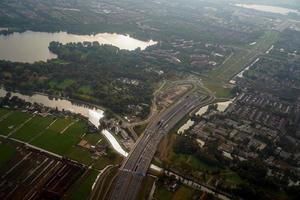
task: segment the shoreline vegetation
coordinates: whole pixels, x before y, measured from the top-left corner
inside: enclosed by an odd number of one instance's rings
[[[47,94],[51,96],[61,96],[103,106],[121,115],[126,115],[130,113],[141,118],[146,117],[151,103],[152,95],[156,83],[161,77],[157,76],[157,68],[154,64],[147,60],[142,60],[142,54],[138,49],[134,51],[120,50],[119,48],[108,45],[100,45],[96,42],[92,43],[80,43],[71,43],[64,45],[56,42],[52,42],[49,47],[50,50],[58,55],[58,59],[50,60],[47,62],[37,62],[32,64],[24,63],[15,63],[7,61],[0,61],[0,67],[2,72],[0,76],[2,85],[7,88],[17,89],[20,91],[35,91]],[[143,68],[144,65],[148,66],[148,69]],[[19,69],[12,67],[17,65]],[[18,71],[26,68],[25,70]]]

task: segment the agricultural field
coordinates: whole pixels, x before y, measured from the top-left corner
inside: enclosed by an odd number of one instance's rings
[[[111,149],[103,136],[98,133],[89,133],[87,125],[85,121],[71,117],[42,116],[38,114],[34,114],[1,108],[0,113],[2,117],[0,124],[1,128],[9,131],[0,133],[4,137],[16,139],[54,153],[63,156],[63,159],[34,150],[24,148],[17,142],[4,139],[0,139],[0,181],[4,181],[8,184],[0,189],[0,199],[5,198],[19,198],[19,196],[26,196],[33,195],[37,198],[44,197],[50,193],[54,198],[61,198],[67,200],[79,200],[87,199],[91,191],[93,184],[101,169],[111,164],[119,164],[122,158]],[[17,191],[13,193],[6,192],[13,189],[13,187],[18,187]],[[86,141],[86,146],[79,146],[81,141]],[[2,175],[8,173],[14,173],[14,176]],[[59,173],[64,173],[63,179],[59,177]],[[53,180],[58,180],[57,184],[53,184]],[[39,187],[32,187],[35,183]],[[70,159],[73,161],[65,160],[64,158]],[[96,149],[90,147],[95,145]],[[49,192],[54,190],[55,194]],[[93,169],[86,169],[91,166]],[[101,152],[97,148],[103,149]]]
[[[49,125],[49,130],[51,130],[55,132],[61,132],[68,126],[66,125],[70,125],[73,121],[72,119],[68,118],[61,118],[57,119],[50,127]]]
[[[26,199],[29,197],[33,199],[60,199],[63,195],[70,187],[86,170],[82,165],[52,156],[43,153],[35,150],[25,148],[14,143],[5,143],[5,145],[1,144],[0,148],[1,152],[4,150],[11,154],[7,158],[5,165],[0,168],[0,181],[2,184],[0,188],[0,199]],[[3,160],[1,156],[1,163]],[[8,145],[10,149],[7,149]]]
[[[41,135],[34,139],[31,143],[36,146],[40,147],[47,150],[58,154],[63,155],[67,152],[69,148],[75,145],[79,142],[81,136],[86,132],[86,128],[84,123],[82,122],[76,122],[74,121],[72,125],[68,128],[67,127],[71,124],[65,124],[65,127],[61,127],[64,128],[62,129],[67,128],[65,132],[57,131],[52,130],[50,125],[49,129],[45,130]]]
[[[44,116],[6,109],[1,109],[0,111],[4,117],[0,123],[0,135],[7,136],[43,149],[66,157],[88,166],[92,165],[97,169],[101,169],[110,164],[118,164],[123,159],[111,149],[108,144],[106,139],[99,133],[90,134],[85,121],[70,117],[61,118],[49,115],[48,116]],[[101,154],[90,146],[100,146],[102,150]],[[83,147],[78,145],[82,140],[87,142],[88,147]],[[9,116],[4,114],[9,113]]]
[[[7,144],[3,144],[0,140],[0,168],[6,164],[15,154],[16,153],[15,149],[11,146]]]
[[[18,111],[16,111],[9,115],[0,122],[0,134],[3,135],[8,135],[12,130],[16,128],[23,123],[28,119],[29,119],[31,115],[27,113]]]
[[[99,173],[98,171],[92,170],[88,170],[85,175],[75,182],[74,184],[69,190],[66,194],[64,199],[62,200],[82,200],[87,199],[92,189],[92,186],[96,179]]]
[[[0,108],[0,119],[5,115],[10,112],[8,109],[4,109]]]
[[[28,142],[39,135],[40,134],[48,127],[53,120],[54,122],[54,117],[46,117],[34,116],[31,120],[13,134],[12,137],[25,142]]]

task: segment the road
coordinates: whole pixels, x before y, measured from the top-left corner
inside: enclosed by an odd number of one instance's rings
[[[147,172],[156,151],[157,147],[163,136],[169,132],[181,119],[192,111],[199,107],[208,103],[214,101],[214,97],[203,94],[197,91],[192,92],[178,101],[172,106],[158,116],[153,118],[150,122],[143,135],[139,138],[131,152],[122,165],[110,189],[110,193],[107,194],[107,198],[102,196],[102,199],[121,200],[132,200],[136,199],[138,193],[143,180]]]
[[[110,165],[106,167],[101,171],[93,185],[94,186],[92,187],[97,189],[93,190],[90,196],[90,199],[101,199],[102,191],[105,186],[104,184],[112,170],[113,170],[114,166],[112,165]]]
[[[191,78],[188,80],[180,80],[169,82],[168,83],[165,81],[162,82],[160,87],[155,91],[153,97],[152,104],[149,115],[148,114],[147,118],[141,121],[133,122],[130,123],[126,121],[123,121],[123,126],[128,128],[134,140],[137,141],[138,137],[133,128],[136,126],[146,124],[150,122],[161,110],[160,111],[157,107],[157,99],[158,97],[164,89],[164,87],[175,87],[181,85],[191,85],[192,87],[192,89],[184,93],[183,95],[187,95],[200,88],[204,89],[208,92],[211,92],[205,89],[200,81],[196,79]],[[179,100],[182,97],[178,97]]]

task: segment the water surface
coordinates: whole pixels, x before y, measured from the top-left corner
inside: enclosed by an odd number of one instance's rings
[[[16,96],[26,101],[26,102],[42,104],[44,106],[56,109],[60,111],[64,110],[69,111],[73,113],[80,114],[83,116],[87,117],[91,123],[97,127],[99,127],[100,123],[100,119],[104,117],[104,111],[99,109],[95,107],[88,106],[83,104],[82,105],[76,104],[68,100],[64,99],[50,99],[48,96],[39,94],[35,94],[31,96],[15,92],[11,92],[11,96]],[[0,88],[0,97],[4,97],[5,96],[7,92],[4,88]]]
[[[104,33],[93,35],[81,35],[69,34],[66,32],[58,32],[54,33],[40,32],[27,31],[22,33],[14,33],[6,36],[4,35],[0,35],[0,60],[7,60],[17,62],[25,62],[32,63],[38,61],[46,61],[50,59],[56,58],[56,55],[50,52],[48,48],[50,42],[55,41],[59,42],[64,44],[73,42],[77,43],[86,41],[91,42],[97,41],[101,44],[107,44],[115,46],[121,48],[119,49],[133,50],[140,47],[143,51],[147,47],[157,43],[153,41],[144,41],[138,40],[127,35],[114,34],[108,33]]]
[[[253,9],[259,11],[274,13],[283,15],[287,15],[291,13],[297,14],[300,15],[300,12],[298,10],[281,7],[275,6],[262,5],[254,4],[235,4],[235,6],[251,9]]]

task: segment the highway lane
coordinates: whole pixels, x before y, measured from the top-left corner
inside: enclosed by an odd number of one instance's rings
[[[162,134],[169,132],[172,127],[183,117],[189,112],[185,112],[189,106],[193,106],[198,101],[204,99],[199,99],[198,96],[189,96],[189,97],[185,99],[180,101],[168,110],[165,113],[165,114],[159,117],[151,123],[145,131],[145,133],[141,140],[137,142],[137,144],[129,157],[123,166],[122,169],[129,170],[134,170],[134,166],[136,166],[136,162],[132,162],[132,158],[134,158],[137,156],[141,155],[141,151],[145,151],[146,148],[154,142],[154,143],[158,141],[159,143],[159,139],[164,135]],[[137,146],[139,146],[139,149],[137,149]],[[148,149],[151,150],[152,148]]]
[[[159,116],[152,120],[146,129],[142,137],[140,137],[135,146],[121,167],[118,175],[111,189],[111,192],[108,199],[117,200],[134,200],[138,193],[142,182],[145,176],[153,158],[156,151],[157,146],[161,140],[163,136],[169,132],[181,119],[196,108],[202,105],[206,104],[214,99],[212,96],[206,96],[197,92],[192,93],[184,97],[172,106]]]
[[[157,146],[164,135],[168,133],[181,119],[193,110],[198,107],[212,100],[212,97],[207,97],[202,94],[195,92],[187,96],[186,96],[180,100],[168,109],[160,116],[154,119],[146,129],[144,134],[139,140],[120,169],[119,175],[117,177],[114,186],[111,191],[109,199],[116,200],[134,200],[138,193],[143,180],[147,172],[156,151]]]
[[[88,199],[95,199],[99,200],[102,199],[102,193],[105,192],[103,189],[105,187],[104,183],[105,183],[109,175],[113,169],[114,167],[113,165],[109,165],[101,171],[97,178],[98,180],[93,184],[93,188],[95,188],[90,195],[90,198]]]

